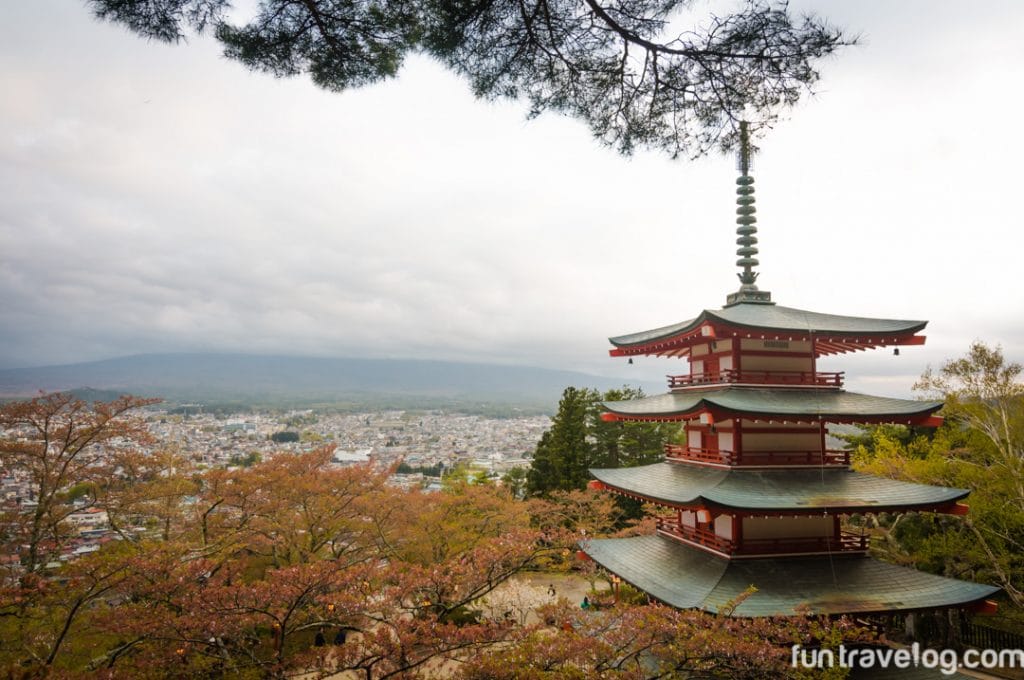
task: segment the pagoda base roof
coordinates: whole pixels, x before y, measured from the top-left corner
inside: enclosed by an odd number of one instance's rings
[[[596,539],[584,542],[581,547],[597,564],[665,604],[682,609],[699,609],[713,613],[726,609],[752,586],[758,590],[734,607],[731,616],[746,617],[888,613],[967,606],[993,596],[1000,588],[942,577],[887,563],[865,556],[827,556],[767,558],[743,560],[729,560],[661,535],[652,535],[619,539]]]

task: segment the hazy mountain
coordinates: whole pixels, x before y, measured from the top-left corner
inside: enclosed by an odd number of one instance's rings
[[[313,403],[317,402],[382,403],[390,400],[406,407],[422,399],[425,406],[456,402],[496,402],[504,404],[555,405],[565,386],[591,387],[603,390],[621,386],[624,381],[576,372],[500,365],[415,360],[315,358],[229,354],[164,354],[134,356],[77,364],[0,370],[0,397],[26,397],[42,392],[88,389],[104,393],[124,393],[162,397],[170,400]],[[649,394],[664,390],[661,384],[641,384]]]

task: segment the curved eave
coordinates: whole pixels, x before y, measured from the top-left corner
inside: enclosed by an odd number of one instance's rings
[[[589,473],[609,490],[631,497],[673,507],[706,507],[745,515],[782,514],[795,515],[818,514],[825,512],[848,514],[899,511],[923,511],[956,512],[956,502],[969,496],[969,490],[917,484],[868,475],[845,469],[797,469],[763,470],[723,469],[664,462],[635,468],[593,469]]]
[[[715,421],[738,417],[756,420],[775,420],[800,422],[899,423],[932,426],[941,425],[941,419],[932,415],[944,405],[937,401],[921,401],[872,396],[838,390],[807,390],[775,388],[726,387],[675,392],[635,400],[602,402],[607,412],[601,416],[607,421],[670,421],[695,419],[707,413]]]
[[[925,328],[928,321],[861,318],[830,315],[771,305],[740,304],[721,310],[705,310],[693,319],[652,330],[608,338],[615,347],[609,352],[613,356],[653,355],[658,356],[685,356],[691,346],[712,339],[743,338],[802,341],[813,341],[816,355],[828,355],[888,346],[924,344],[925,338],[916,334]]]
[[[682,609],[697,609],[717,613],[734,601],[741,600],[730,615],[738,617],[862,614],[968,607],[994,595],[999,588],[934,575],[864,557],[796,557],[730,561],[659,535],[616,539],[595,539],[580,544],[583,551],[599,565],[665,604]],[[743,597],[752,584],[757,592]]]
[[[647,331],[609,338],[609,342],[616,347],[608,352],[613,356],[660,355],[672,355],[681,356],[687,354],[691,345],[711,337],[714,331],[712,325],[707,323],[708,311],[706,310],[691,320]]]

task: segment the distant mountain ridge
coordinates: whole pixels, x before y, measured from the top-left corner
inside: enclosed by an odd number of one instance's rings
[[[554,405],[567,385],[604,390],[621,386],[625,381],[578,372],[529,367],[427,360],[326,358],[232,354],[149,354],[67,365],[0,370],[0,398],[30,397],[38,393],[82,389],[162,397],[170,400],[276,402],[380,401],[387,396],[410,402],[422,397],[427,405],[437,401],[491,401],[506,404]],[[639,384],[649,393],[662,390],[661,385]]]

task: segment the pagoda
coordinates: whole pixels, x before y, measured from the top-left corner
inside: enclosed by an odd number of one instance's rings
[[[889,346],[923,345],[925,321],[851,317],[805,311],[774,304],[769,292],[757,289],[757,237],[750,145],[746,124],[741,124],[737,211],[739,290],[727,296],[726,305],[677,324],[611,338],[613,357],[661,356],[686,358],[690,371],[668,377],[669,393],[629,401],[605,402],[604,420],[628,422],[681,422],[686,443],[666,445],[664,462],[634,468],[592,469],[592,486],[663,507],[655,535],[586,541],[580,547],[601,567],[667,605],[744,616],[871,614],[954,608],[986,610],[998,588],[946,578],[883,562],[868,556],[868,537],[842,530],[842,515],[914,511],[964,515],[968,490],[916,484],[867,475],[851,470],[848,451],[828,448],[828,427],[833,424],[894,423],[937,427],[942,402],[908,400],[853,393],[844,390],[844,373],[818,371],[819,357]]]

